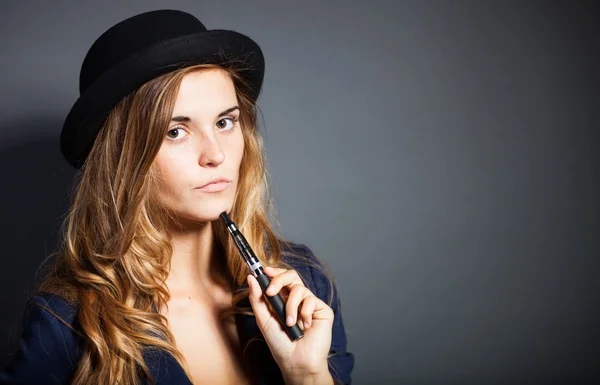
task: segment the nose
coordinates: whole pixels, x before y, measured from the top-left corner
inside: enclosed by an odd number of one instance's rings
[[[211,135],[207,135],[202,138],[200,146],[200,150],[199,163],[202,167],[206,167],[215,166],[221,164],[225,159],[225,155],[221,147],[215,137]]]

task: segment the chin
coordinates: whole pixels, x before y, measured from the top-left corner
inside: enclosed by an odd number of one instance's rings
[[[232,206],[231,202],[224,201],[222,202],[213,202],[195,210],[185,213],[185,217],[192,220],[200,222],[209,222],[219,220],[219,216],[223,211],[230,212]]]

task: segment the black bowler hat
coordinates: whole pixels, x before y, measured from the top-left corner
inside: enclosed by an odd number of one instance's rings
[[[76,168],[80,168],[88,155],[99,129],[113,107],[123,98],[146,82],[162,74],[199,63],[221,64],[230,63],[239,70],[250,86],[250,95],[254,102],[258,98],[263,81],[265,66],[263,53],[257,43],[243,34],[229,30],[209,30],[194,16],[182,11],[174,10],[157,10],[139,14],[118,23],[106,31],[93,43],[82,64],[79,82],[80,96],[71,109],[63,125],[60,140],[61,151],[67,161]]]

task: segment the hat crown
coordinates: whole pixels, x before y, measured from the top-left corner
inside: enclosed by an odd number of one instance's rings
[[[206,27],[195,17],[188,13],[176,10],[157,10],[139,14],[124,20],[111,27],[100,36],[92,45],[85,56],[81,69],[79,81],[79,90],[81,94],[105,71],[132,55],[142,51],[162,41],[194,33],[206,31]]]
[[[66,117],[61,133],[60,146],[65,159],[76,168],[80,168],[85,162],[97,135],[113,108],[125,97],[149,81],[164,74],[196,64],[226,65],[235,69],[244,80],[245,87],[251,100],[256,101],[262,87],[265,69],[264,55],[259,45],[248,36],[231,30],[221,29],[208,30],[196,17],[185,12],[176,10],[156,10],[135,15],[114,25],[97,38],[88,51],[83,62],[79,76],[80,95]]]

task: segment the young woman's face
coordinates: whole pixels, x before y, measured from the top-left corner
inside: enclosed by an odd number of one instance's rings
[[[159,187],[159,195],[163,205],[179,218],[203,222],[217,220],[220,213],[231,209],[238,183],[239,170],[244,148],[244,141],[239,120],[240,113],[233,82],[225,70],[211,69],[188,74],[183,78],[173,111],[173,119],[170,123],[162,145],[153,165],[157,171],[162,183]],[[200,188],[208,183],[221,178],[230,182],[215,184]]]

